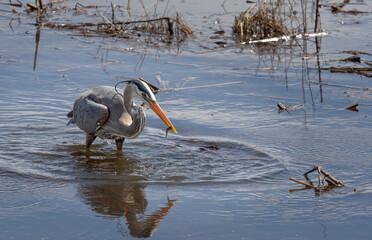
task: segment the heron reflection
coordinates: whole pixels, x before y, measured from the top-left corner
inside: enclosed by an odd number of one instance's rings
[[[146,213],[148,206],[145,191],[146,184],[137,181],[145,178],[137,175],[141,174],[134,174],[139,167],[136,160],[126,156],[113,154],[104,157],[101,152],[93,152],[89,157],[80,157],[76,164],[76,169],[81,169],[83,176],[94,179],[94,181],[79,185],[77,194],[82,200],[86,204],[95,212],[101,216],[113,219],[118,219],[120,223],[123,218],[125,219],[131,236],[141,238],[151,237],[154,233],[162,220],[170,211],[177,200],[165,199],[165,205],[150,214]]]
[[[90,206],[92,210],[103,216],[115,219],[125,217],[128,227],[131,236],[141,238],[151,237],[154,233],[162,220],[170,211],[177,200],[173,200],[167,199],[165,206],[157,210],[151,214],[146,214],[146,210],[149,205],[144,192],[145,184],[135,183],[121,183],[119,184],[92,184],[80,185],[78,188],[78,193],[81,198],[83,198],[85,203]]]

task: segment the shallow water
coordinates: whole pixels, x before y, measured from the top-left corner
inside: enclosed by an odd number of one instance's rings
[[[76,36],[70,31],[42,28],[35,65],[36,34],[35,14],[23,11],[18,20],[11,12],[11,7],[1,5],[0,28],[0,134],[0,200],[0,225],[3,239],[122,239],[152,236],[156,239],[355,239],[368,239],[371,219],[371,142],[372,92],[344,87],[314,85],[311,81],[319,82],[315,38],[303,39],[291,44],[285,42],[276,48],[237,44],[229,37],[234,16],[249,6],[246,1],[226,1],[223,8],[221,2],[181,1],[171,2],[197,34],[178,47],[155,48],[123,39],[103,38],[87,38]],[[66,126],[66,116],[77,96],[88,88],[99,85],[114,85],[124,77],[142,77],[156,85],[169,88],[198,86],[217,83],[238,82],[242,84],[177,91],[156,94],[158,101],[178,131],[179,135],[171,134],[165,139],[165,125],[148,109],[146,127],[140,138],[125,141],[123,155],[117,155],[115,143],[109,140],[95,140],[90,156],[85,155],[85,135],[75,126]],[[330,60],[348,57],[344,50],[357,50],[371,53],[370,27],[371,15],[331,14],[328,6],[321,9],[322,27],[329,34],[320,38],[320,62],[322,67],[341,66],[346,64]],[[348,186],[317,194],[313,190],[289,191],[301,187],[287,179],[291,177],[304,181],[302,174],[316,165],[320,165]],[[352,74],[330,73],[324,70],[320,74],[322,82],[371,89],[370,78]],[[55,12],[51,21],[88,21],[95,17],[75,14]],[[371,3],[364,1],[352,1],[354,8],[371,11]],[[224,30],[225,48],[215,43],[215,31]],[[277,102],[296,107],[278,114]],[[359,102],[358,113],[344,109],[355,102]],[[110,2],[98,2],[100,12],[109,9]],[[369,55],[361,55],[363,61],[372,61]],[[133,12],[141,7],[132,3]],[[76,2],[65,2],[66,6],[74,6]],[[167,3],[160,2],[158,9]]]

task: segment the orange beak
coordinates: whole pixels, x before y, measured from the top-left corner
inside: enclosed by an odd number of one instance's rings
[[[149,102],[149,105],[152,110],[157,114],[162,121],[176,133],[178,132],[176,130],[168,118],[160,107],[156,102]]]

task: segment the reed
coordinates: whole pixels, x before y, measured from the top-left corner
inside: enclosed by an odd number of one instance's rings
[[[292,32],[288,29],[290,29],[289,24],[291,18],[287,15],[288,11],[285,11],[285,4],[281,0],[271,1],[265,1],[260,4],[254,4],[250,6],[247,10],[239,14],[235,19],[233,26],[233,32],[240,41],[253,40],[285,36],[283,35],[288,35]]]

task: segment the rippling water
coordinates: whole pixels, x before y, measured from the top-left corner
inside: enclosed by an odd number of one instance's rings
[[[182,11],[187,22],[201,33],[177,49],[151,49],[125,51],[134,43],[116,39],[86,38],[79,36],[70,36],[71,32],[42,28],[35,71],[34,67],[35,41],[34,15],[25,13],[9,27],[9,21],[14,17],[9,7],[0,18],[0,132],[0,228],[5,230],[3,239],[122,239],[152,236],[156,239],[327,239],[367,239],[369,234],[367,226],[371,221],[371,135],[372,99],[370,91],[313,85],[307,80],[319,80],[314,70],[305,71],[303,60],[309,58],[309,65],[315,64],[316,58],[309,54],[303,58],[303,49],[294,47],[292,53],[279,49],[273,52],[254,46],[216,48],[213,38],[202,38],[221,29],[229,31],[232,19],[247,3],[234,0],[223,8],[216,2],[213,12],[210,5],[197,1],[188,2],[176,1],[177,9]],[[158,94],[157,99],[178,131],[179,135],[171,134],[165,139],[165,126],[149,109],[145,110],[148,116],[145,130],[138,139],[125,141],[123,155],[117,155],[115,143],[110,140],[96,140],[89,154],[85,151],[85,134],[74,125],[66,126],[68,114],[76,97],[91,86],[111,85],[128,76],[140,76],[159,86],[182,87],[231,82],[242,82],[242,84],[171,92]],[[363,14],[358,25],[350,15],[330,15],[323,9],[325,29],[342,28],[322,38],[322,64],[327,66],[332,63],[331,59],[344,57],[342,50],[358,50],[360,39],[364,39],[362,51],[371,52],[367,24],[371,17]],[[300,186],[289,181],[289,177],[303,180],[302,174],[316,165],[320,165],[348,186],[319,194],[311,190],[296,191]],[[332,74],[322,71],[322,78],[325,82],[371,88],[369,78],[348,74]],[[295,110],[278,113],[277,102],[295,106]],[[344,108],[359,101],[358,112],[351,112]],[[364,31],[361,36],[343,34],[353,32],[355,27]],[[339,39],[346,39],[353,48],[345,49]],[[308,52],[314,51],[314,42],[308,41]],[[347,23],[340,25],[339,19]]]

